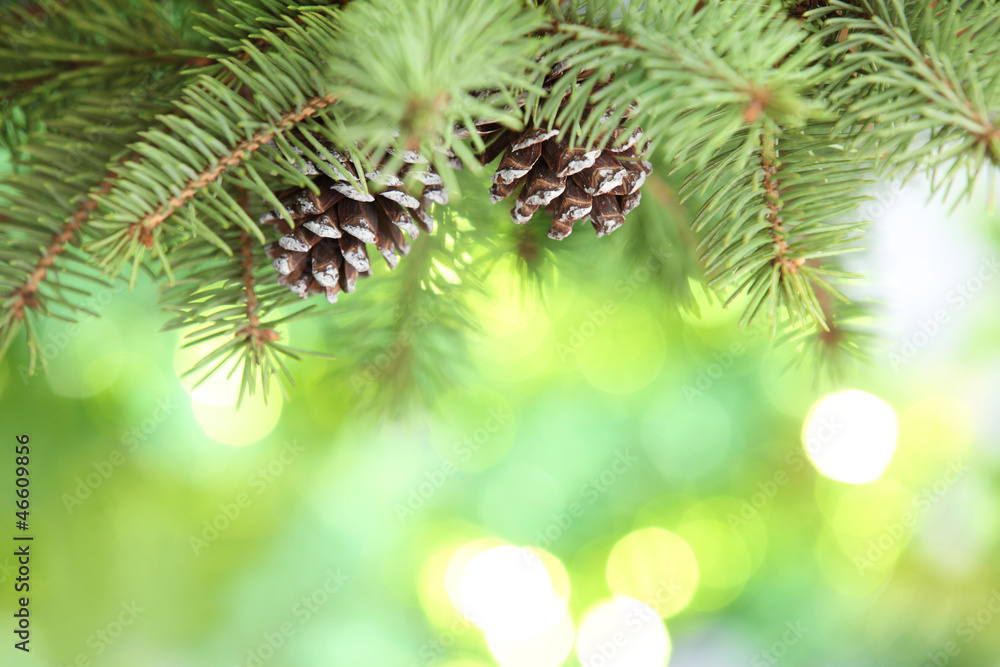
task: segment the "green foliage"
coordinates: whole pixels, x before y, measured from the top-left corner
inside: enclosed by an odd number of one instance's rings
[[[842,56],[842,65],[856,73],[833,96],[833,100],[845,109],[840,126],[855,128],[858,146],[873,155],[888,174],[905,174],[921,170],[929,171],[934,189],[954,184],[960,171],[965,171],[968,193],[977,172],[990,163],[1000,167],[1000,61],[997,57],[1000,29],[994,2],[913,3],[879,1],[866,4],[863,10],[846,9],[843,16],[830,19],[827,31],[847,30],[847,36],[834,50]]]
[[[52,1],[4,8],[0,25],[0,136],[16,165],[0,194],[9,200],[2,214],[0,350],[26,328],[29,348],[37,348],[32,324],[39,315],[72,318],[87,292],[85,282],[148,271],[164,284],[163,306],[175,315],[169,327],[201,329],[196,339],[214,343],[216,352],[197,368],[239,358],[246,391],[281,371],[280,355],[297,353],[259,335],[295,299],[276,284],[261,245],[270,240],[256,218],[266,207],[286,213],[276,194],[291,186],[318,191],[309,168],[363,190],[383,187],[358,176],[376,168],[393,171],[409,151],[430,162],[464,200],[444,216],[444,233],[419,240],[394,275],[363,281],[369,297],[352,297],[346,313],[330,316],[340,372],[352,374],[392,341],[407,336],[409,353],[370,385],[425,394],[459,376],[462,340],[475,318],[464,309],[465,295],[481,290],[490,266],[505,253],[516,252],[526,277],[542,286],[553,262],[573,262],[529,230],[516,229],[477,205],[485,188],[477,156],[485,143],[472,129],[477,123],[558,126],[573,145],[607,144],[641,126],[657,171],[644,188],[655,199],[630,217],[626,243],[613,246],[632,263],[652,255],[679,259],[660,263],[656,280],[670,303],[687,304],[689,279],[702,274],[727,297],[748,296],[744,322],[766,315],[772,328],[813,336],[825,359],[849,337],[829,334],[844,298],[833,282],[845,277],[835,257],[856,248],[862,225],[853,214],[873,173],[905,174],[929,169],[938,188],[1000,161],[998,25],[1000,9],[985,0],[927,3],[880,0],[791,3],[764,0],[623,2],[615,0],[370,0],[303,2],[288,0],[82,0],[68,4]],[[425,335],[409,335],[427,312],[436,313]],[[679,197],[663,175],[673,172],[685,178]],[[257,306],[250,309],[247,275],[253,276]],[[474,174],[460,179],[449,168],[461,163]],[[252,240],[253,271],[245,272],[246,247]]]
[[[63,113],[68,107],[105,106],[147,79],[150,73],[166,68],[173,68],[205,55],[206,41],[190,34],[190,10],[200,5],[194,2],[160,3],[147,0],[80,0],[73,2],[49,0],[28,7],[6,4],[0,8],[0,97],[11,102],[5,109],[0,109],[0,125],[11,123],[14,109],[21,109],[32,120],[46,123]]]
[[[529,96],[529,105],[539,118],[574,129],[574,139],[586,145],[602,137],[604,116],[610,112],[608,124],[614,127],[632,102],[639,107],[628,119],[627,128],[642,127],[669,162],[692,159],[701,167],[716,158],[719,148],[738,132],[745,131],[744,159],[750,159],[760,129],[768,122],[797,127],[818,111],[819,103],[805,95],[823,74],[816,61],[822,53],[816,41],[803,42],[804,33],[793,23],[782,19],[780,7],[766,3],[705,3],[687,0],[681,2],[631,3],[614,11],[597,12],[595,2],[569,2],[560,10],[553,1],[550,7],[558,19],[556,42],[548,52],[549,63],[564,62],[570,69],[544,98]],[[575,72],[594,72],[577,90]],[[594,106],[581,127],[577,122],[587,104]],[[587,93],[612,75],[613,79],[588,98]],[[735,4],[745,5],[734,13]]]
[[[173,283],[161,293],[161,302],[165,310],[173,315],[163,329],[182,331],[184,347],[205,345],[211,348],[186,374],[199,375],[196,386],[217,372],[242,373],[237,405],[247,396],[253,396],[259,383],[265,399],[269,394],[271,382],[278,381],[280,389],[286,389],[282,382],[295,383],[282,357],[294,360],[316,353],[291,348],[280,343],[276,336],[276,327],[301,319],[315,312],[312,307],[282,308],[295,300],[287,288],[274,284],[268,266],[260,261],[264,251],[250,234],[236,226],[224,231],[221,240],[236,248],[240,261],[236,263],[194,237],[173,252],[181,258],[173,263]],[[210,271],[214,282],[206,284],[205,277]]]
[[[544,16],[539,12],[525,10],[516,3],[473,0],[451,0],[447,2],[409,2],[405,0],[374,0],[351,5],[342,15],[329,56],[330,71],[335,91],[341,95],[337,120],[345,125],[344,141],[361,143],[378,158],[395,143],[433,158],[442,174],[449,173],[441,152],[454,150],[468,166],[477,162],[472,149],[483,150],[483,140],[474,134],[471,143],[454,140],[455,126],[473,127],[479,119],[496,120],[514,128],[522,126],[516,96],[530,85],[529,75],[540,71],[536,61],[545,43],[526,37],[544,26]]]
[[[449,388],[463,375],[462,362],[467,357],[469,337],[480,328],[469,305],[470,298],[484,293],[483,278],[493,246],[488,237],[489,230],[475,227],[453,210],[445,209],[439,217],[440,228],[424,242],[418,243],[393,273],[380,275],[356,295],[346,298],[331,322],[332,334],[338,342],[332,370],[350,390],[357,402],[390,414],[398,413],[413,402],[427,403],[438,393]]]
[[[841,145],[828,124],[815,123],[800,131],[766,132],[755,160],[734,175],[735,168],[721,172],[708,170],[695,172],[685,185],[685,192],[713,192],[692,224],[701,235],[701,250],[710,284],[731,287],[730,302],[745,293],[750,301],[742,323],[749,324],[760,311],[766,312],[774,334],[782,306],[793,316],[803,315],[823,324],[825,318],[813,287],[817,285],[844,299],[826,280],[846,276],[841,271],[818,263],[857,248],[853,243],[861,230],[858,222],[843,222],[843,215],[852,211],[865,199],[858,187],[866,183],[866,163]],[[734,164],[747,139],[737,135],[720,152],[733,155]]]

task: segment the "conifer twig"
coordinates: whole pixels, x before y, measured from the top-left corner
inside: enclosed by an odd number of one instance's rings
[[[153,230],[202,189],[214,182],[228,169],[238,164],[245,158],[273,139],[276,135],[302,121],[335,102],[338,96],[333,93],[312,98],[299,110],[286,112],[274,125],[275,129],[262,129],[249,138],[240,142],[223,158],[191,179],[181,192],[167,200],[151,213],[129,226],[128,235],[132,238],[137,238],[147,248],[153,248]]]
[[[770,224],[770,234],[774,243],[774,256],[771,264],[778,266],[782,276],[786,273],[796,274],[800,266],[806,261],[802,258],[793,259],[789,256],[791,249],[788,240],[789,234],[784,225],[784,220],[781,216],[781,212],[784,206],[779,191],[780,183],[778,177],[781,165],[775,162],[775,139],[766,140],[762,138],[761,161],[761,168],[764,174],[762,184],[764,189],[765,203],[768,210],[767,219]]]
[[[77,233],[97,207],[98,203],[94,196],[109,193],[113,184],[113,176],[108,176],[103,180],[101,185],[79,206],[75,212],[57,233],[53,234],[51,242],[42,252],[32,271],[28,274],[21,286],[10,293],[15,299],[10,305],[13,319],[20,321],[24,318],[26,308],[38,308],[40,304],[35,295],[40,288],[41,283],[57,258],[75,238]]]
[[[251,234],[244,230],[240,230],[240,264],[242,271],[241,278],[245,295],[245,308],[247,325],[236,332],[236,336],[244,336],[246,340],[252,344],[253,352],[258,364],[260,355],[266,342],[275,342],[281,338],[275,329],[261,326],[259,315],[259,306],[254,277],[255,264],[253,250],[258,244]],[[248,193],[242,189],[240,196],[240,203],[245,209],[248,204]]]

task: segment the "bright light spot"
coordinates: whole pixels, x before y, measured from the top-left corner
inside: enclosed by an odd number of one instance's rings
[[[564,614],[558,622],[538,634],[526,638],[512,639],[494,636],[491,632],[486,634],[487,643],[497,662],[503,667],[558,667],[564,663],[573,647],[574,637],[574,629],[568,612]]]
[[[505,545],[486,550],[474,557],[465,570],[461,585],[461,605],[459,611],[495,639],[520,639],[539,634],[557,623],[566,612],[567,600],[555,591],[546,564],[533,551],[510,545]]]
[[[183,375],[200,360],[213,352],[219,342],[210,342],[191,347],[179,347],[175,353],[174,364],[182,385],[193,401],[204,405],[221,406],[233,406],[237,402],[242,368],[238,368],[228,377],[233,370],[235,362],[231,361],[218,370],[204,381],[199,383],[203,375],[211,366],[198,373]]]
[[[610,590],[616,596],[626,596],[640,600],[664,617],[674,615],[688,605],[697,587],[699,575],[698,563],[692,548],[684,539],[662,528],[652,527],[636,531],[625,536],[613,548],[607,563],[607,579]]]
[[[609,600],[592,609],[585,617],[579,629],[576,645],[576,652],[582,667],[664,667],[670,654],[670,641],[665,627],[656,611],[636,600],[625,596],[618,596],[613,600]]]
[[[476,540],[465,545],[458,549],[451,558],[446,569],[444,583],[447,595],[452,604],[460,613],[463,609],[462,598],[462,584],[469,566],[476,557],[488,550],[506,544],[500,539],[491,537]]]
[[[265,404],[260,390],[252,397],[245,397],[238,411],[233,404],[223,406],[202,403],[192,399],[192,409],[195,417],[202,429],[210,438],[227,445],[240,446],[252,443],[268,435],[278,423],[283,405],[279,390],[274,389]]]
[[[859,390],[848,390],[823,397],[812,409],[803,432],[803,441],[808,456],[822,474],[835,480],[853,484],[863,484],[876,480],[888,466],[895,448],[898,426],[895,412],[889,404],[875,396]]]
[[[552,589],[556,596],[565,601],[568,601],[570,596],[570,583],[568,575],[561,561],[551,553],[535,547],[525,547],[525,549],[539,558],[542,562],[548,574]]]
[[[278,423],[283,406],[282,396],[276,380],[272,380],[266,402],[259,386],[253,396],[245,395],[239,409],[236,410],[243,370],[239,355],[225,364],[202,383],[198,384],[206,370],[211,369],[212,365],[200,372],[181,377],[182,385],[191,397],[193,413],[203,431],[211,438],[224,444],[239,446],[250,444],[268,435]],[[174,357],[174,366],[180,376],[196,363],[216,349],[219,341],[211,341],[195,346],[178,348]]]

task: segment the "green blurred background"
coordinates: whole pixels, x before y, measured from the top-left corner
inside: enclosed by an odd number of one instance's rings
[[[662,665],[665,651],[672,667],[747,665],[1000,665],[1000,485],[1000,290],[994,273],[997,220],[987,190],[949,216],[917,183],[905,189],[883,187],[867,215],[875,219],[869,251],[856,262],[870,277],[855,292],[877,302],[871,363],[854,368],[839,384],[817,382],[815,368],[786,369],[800,355],[792,345],[774,345],[760,328],[738,329],[739,303],[725,310],[692,284],[695,308],[677,309],[662,286],[660,260],[625,262],[626,233],[600,240],[578,233],[557,250],[585,269],[550,266],[538,286],[512,259],[493,266],[485,286],[464,301],[482,331],[468,336],[460,380],[426,393],[401,414],[367,408],[365,365],[308,358],[296,364],[290,398],[250,399],[236,412],[234,386],[220,377],[192,391],[177,375],[194,359],[178,349],[178,336],[157,332],[164,322],[151,285],[95,293],[100,320],[45,323],[47,373],[27,376],[27,353],[17,345],[0,367],[3,436],[2,479],[12,481],[14,435],[31,434],[33,651],[27,656],[3,646],[3,664],[213,667],[236,665],[425,667]],[[877,480],[849,485],[823,476],[807,457],[802,434],[812,406],[826,394],[848,388],[865,390],[891,404],[899,423],[893,460]],[[475,595],[461,580],[469,559],[501,544],[535,547],[546,568],[480,561],[480,585],[498,595],[519,572],[536,584],[514,581],[513,617],[538,625],[536,636],[491,641],[459,613],[449,596]],[[657,635],[611,650],[584,622],[589,612],[624,591],[663,614],[669,647]],[[342,339],[331,336],[328,319],[341,316],[336,336],[363,339],[369,332],[338,307],[282,332],[292,346],[338,352]],[[1,609],[11,625],[13,557],[0,555]],[[568,616],[552,626],[537,592],[537,584],[568,604]],[[389,346],[368,360],[379,369],[394,364],[399,353]],[[377,277],[348,298],[378,302]],[[929,334],[927,322],[943,309],[946,320]],[[12,511],[13,485],[5,482],[3,506]],[[580,658],[572,642],[599,647]],[[664,581],[679,588],[654,602]],[[664,215],[662,199],[646,215]]]

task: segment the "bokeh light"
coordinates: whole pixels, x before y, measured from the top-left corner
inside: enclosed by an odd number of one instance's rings
[[[234,404],[226,405],[205,404],[192,399],[192,410],[196,420],[206,435],[221,443],[234,446],[241,446],[253,443],[270,434],[279,421],[283,405],[280,393],[275,388],[267,399],[259,392],[253,396],[245,398],[237,411]]]
[[[822,474],[835,480],[853,484],[864,484],[879,478],[891,460],[895,447],[898,428],[896,414],[892,407],[881,399],[861,390],[849,390],[826,396],[815,404],[807,419],[803,434],[803,441],[808,457]]]
[[[603,601],[586,614],[579,628],[576,645],[576,653],[582,667],[661,667],[666,664],[670,653],[670,641],[666,628],[655,610],[635,599],[625,596],[617,596],[612,600]]]
[[[548,568],[536,551],[510,545],[504,545],[485,550],[474,556],[465,569],[461,584],[461,613],[497,640],[520,639],[537,635],[556,624],[565,615],[568,599],[555,590]]]
[[[690,608],[704,611],[723,607],[737,597],[752,573],[760,564],[763,559],[766,535],[758,523],[751,521],[734,520],[740,507],[737,501],[729,498],[716,498],[706,502],[697,503],[690,508],[676,526],[676,531],[691,547],[697,560],[698,572],[698,582],[697,591],[690,604]]]
[[[244,396],[237,410],[240,390],[240,364],[237,358],[227,363],[216,373],[202,383],[200,374],[183,375],[195,362],[213,351],[213,343],[208,343],[189,347],[179,347],[175,353],[174,366],[181,378],[182,385],[190,396],[192,411],[197,422],[205,434],[214,440],[227,445],[240,446],[251,444],[270,434],[277,425],[283,408],[283,397],[276,381],[271,381],[269,394],[265,396],[259,388],[252,396]]]
[[[447,596],[454,608],[461,613],[463,608],[462,595],[462,584],[469,566],[477,556],[490,549],[506,545],[503,541],[494,537],[485,537],[467,543],[456,550],[451,556],[444,574],[444,585]]]
[[[695,287],[700,316],[662,309],[661,274],[643,282],[616,250],[641,240],[630,225],[599,243],[581,233],[551,247],[560,267],[536,283],[514,259],[491,263],[487,294],[464,294],[480,332],[461,341],[438,330],[437,309],[413,335],[412,358],[401,357],[379,322],[394,322],[399,311],[384,307],[408,277],[386,272],[322,316],[295,323],[295,348],[327,349],[343,336],[334,362],[308,357],[288,364],[297,383],[287,404],[275,393],[265,407],[255,398],[235,413],[238,385],[223,373],[195,389],[196,375],[176,379],[212,347],[177,351],[178,332],[156,335],[165,320],[147,278],[66,340],[57,321],[40,330],[50,375],[24,376],[28,353],[16,340],[0,370],[0,393],[10,432],[31,432],[39,539],[65,546],[46,555],[46,587],[66,598],[66,604],[37,606],[38,665],[77,664],[79,655],[101,665],[382,665],[407,667],[729,667],[736,665],[863,665],[878,655],[887,664],[929,663],[954,640],[962,652],[948,666],[988,664],[1000,651],[996,615],[968,644],[958,630],[991,606],[1000,583],[998,353],[1000,318],[985,290],[906,364],[877,363],[849,371],[856,384],[830,388],[807,368],[788,370],[798,351],[770,340],[766,328],[737,329],[741,303],[723,308]],[[869,394],[825,420],[817,400],[854,385],[889,401],[899,421],[895,447],[870,446]],[[368,369],[387,370],[398,360],[421,394],[403,413],[366,413],[369,398],[382,402]],[[147,610],[100,657],[88,650],[88,638],[116,621],[125,599]],[[441,384],[424,368],[440,348],[467,375]],[[912,298],[917,323],[942,304],[954,282]],[[547,257],[545,229],[521,231]],[[786,648],[784,637],[800,620],[809,634]],[[347,578],[335,593],[322,590],[331,572]],[[483,204],[507,230],[508,211]],[[293,441],[302,449],[287,466],[282,454]],[[974,310],[985,314],[974,327],[961,324]],[[374,354],[354,358],[359,341]],[[857,484],[859,470],[878,479]],[[311,609],[302,600],[326,600]]]
[[[558,667],[563,664],[573,648],[575,635],[572,621],[568,613],[564,613],[559,621],[538,633],[524,638],[511,638],[491,632],[486,633],[487,644],[492,654],[501,667]]]
[[[606,574],[609,587],[614,596],[626,596],[639,600],[663,617],[674,615],[688,605],[697,587],[699,575],[698,565],[694,552],[685,540],[672,532],[655,526],[638,530],[625,536],[614,546],[608,559]]]

